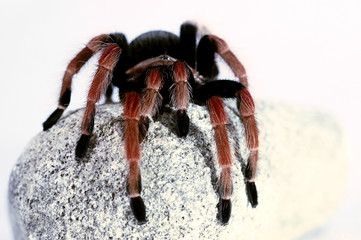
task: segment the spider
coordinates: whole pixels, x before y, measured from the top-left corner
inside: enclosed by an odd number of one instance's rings
[[[70,103],[72,78],[93,55],[100,52],[97,69],[88,94],[86,107],[81,127],[81,135],[75,149],[75,156],[78,161],[84,157],[93,129],[96,104],[104,93],[108,101],[110,100],[114,85],[119,89],[121,103],[124,107],[123,116],[125,123],[124,137],[126,158],[129,165],[129,171],[127,179],[127,189],[130,199],[130,206],[133,214],[139,223],[146,223],[146,208],[140,195],[141,191],[141,176],[139,166],[140,158],[140,144],[143,140],[149,128],[150,120],[164,105],[171,104],[176,110],[177,129],[179,137],[186,137],[189,130],[189,118],[187,114],[187,107],[192,100],[197,104],[207,106],[213,128],[218,162],[221,169],[218,186],[219,198],[217,218],[224,224],[228,223],[231,215],[231,199],[232,191],[231,168],[232,164],[230,146],[226,127],[227,119],[222,100],[224,98],[236,98],[238,102],[240,119],[244,126],[247,146],[250,153],[246,165],[243,169],[248,200],[253,208],[259,204],[255,182],[258,156],[258,130],[254,115],[255,111],[254,102],[247,88],[248,83],[245,69],[224,40],[215,35],[205,35],[197,39],[197,25],[185,21],[180,28],[180,36],[164,31],[151,31],[142,34],[128,44],[126,37],[121,33],[102,34],[95,37],[72,59],[68,65],[63,78],[58,107],[43,124],[44,131],[52,127],[59,119],[64,111]],[[216,78],[218,74],[218,69],[215,59],[217,53],[234,73],[237,80],[220,80]]]

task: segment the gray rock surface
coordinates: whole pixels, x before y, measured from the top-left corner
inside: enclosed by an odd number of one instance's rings
[[[142,145],[142,159],[141,166],[143,189],[142,194],[147,210],[147,224],[139,225],[132,215],[125,187],[128,166],[124,156],[122,137],[122,109],[118,104],[102,105],[97,107],[94,132],[85,158],[88,162],[80,163],[75,160],[75,146],[80,134],[80,126],[84,108],[64,117],[48,131],[39,133],[29,144],[17,162],[11,174],[9,186],[9,207],[15,239],[241,239],[293,239],[322,224],[331,216],[337,207],[344,191],[348,167],[342,132],[330,115],[276,103],[257,102],[257,116],[260,132],[260,156],[258,174],[256,183],[259,195],[259,205],[255,210],[248,204],[241,167],[248,155],[235,101],[226,101],[230,135],[235,157],[232,171],[234,187],[232,215],[228,225],[223,226],[216,220],[218,197],[215,190],[219,170],[215,154],[212,127],[205,107],[191,104],[188,111],[191,122],[189,135],[185,138],[177,138],[174,111],[170,108],[151,122],[148,134]]]

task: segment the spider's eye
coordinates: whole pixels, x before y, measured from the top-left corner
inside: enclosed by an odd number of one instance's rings
[[[166,55],[163,55],[161,58],[161,60],[171,60],[170,56]]]

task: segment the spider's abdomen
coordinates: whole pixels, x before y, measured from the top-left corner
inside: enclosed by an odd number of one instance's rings
[[[166,54],[175,58],[179,58],[180,54],[180,41],[178,36],[169,32],[163,31],[152,31],[143,34],[139,36],[130,43],[128,49],[127,58],[129,62],[129,68],[140,62],[146,59],[159,56],[160,55]]]
[[[175,58],[179,59],[181,54],[180,45],[180,40],[178,36],[169,32],[163,31],[152,31],[142,34],[133,40],[130,44],[125,46],[122,41],[118,41],[114,38],[113,38],[118,45],[123,44],[124,46],[120,46],[122,49],[122,53],[116,66],[114,69],[113,74],[112,82],[115,86],[120,87],[122,86],[127,77],[125,73],[126,71],[142,61],[165,54],[169,55]]]

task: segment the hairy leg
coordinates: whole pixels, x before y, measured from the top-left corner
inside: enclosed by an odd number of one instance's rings
[[[214,46],[215,50],[216,53],[219,54],[231,69],[232,71],[239,80],[241,84],[245,86],[247,89],[248,85],[248,81],[246,71],[244,67],[228,46],[228,44],[222,39],[215,35],[206,35],[205,37],[204,35],[205,41],[209,41],[209,44]]]
[[[177,110],[177,115],[178,135],[182,137],[187,135],[189,130],[189,118],[186,112],[191,96],[191,86],[190,82],[194,82],[193,75],[186,63],[180,61],[176,61],[173,66],[173,79],[174,83],[171,87],[171,100],[172,104]]]
[[[57,109],[53,112],[43,124],[44,131],[52,127],[59,119],[64,111],[70,103],[71,93],[71,88],[72,78],[95,53],[102,49],[102,44],[109,39],[109,35],[103,34],[98,36],[97,36],[90,40],[86,47],[81,50],[71,61],[68,65],[63,77],[61,90]]]
[[[210,113],[211,123],[213,127],[217,151],[218,162],[221,168],[220,181],[219,180],[220,208],[220,219],[222,223],[227,223],[229,220],[231,212],[231,199],[232,189],[231,172],[232,160],[229,142],[226,126],[227,118],[224,109],[222,99],[218,97],[212,97],[207,100],[207,105],[209,113]]]
[[[252,97],[247,89],[243,89],[238,92],[239,102],[239,109],[241,117],[241,120],[244,126],[247,145],[250,152],[245,171],[246,185],[246,190],[249,202],[251,203],[252,207],[256,207],[258,204],[258,198],[257,191],[255,183],[256,174],[257,172],[258,152],[259,143],[258,138],[258,130],[257,125],[254,114],[255,114],[255,106]]]
[[[141,109],[139,127],[139,133],[140,141],[142,142],[148,130],[149,124],[149,117],[152,117],[156,113],[160,106],[162,102],[162,97],[159,91],[162,87],[163,82],[161,70],[157,67],[153,67],[148,69],[144,79],[146,87],[143,91],[141,98]]]
[[[199,71],[207,76],[212,76],[214,65],[214,57],[215,53],[219,54],[229,66],[239,81],[243,86],[243,88],[238,90],[235,94],[239,101],[239,109],[241,117],[241,120],[244,126],[247,144],[250,153],[245,171],[246,185],[246,191],[249,201],[253,207],[256,207],[258,203],[258,197],[255,182],[257,168],[258,154],[258,130],[256,121],[254,116],[255,110],[255,106],[252,98],[248,90],[248,81],[246,72],[244,67],[230,49],[224,40],[214,35],[205,35],[199,42],[197,56],[197,66],[199,66]],[[204,91],[207,85],[212,83],[208,83],[199,91],[204,95],[215,90],[210,90]],[[225,91],[229,91],[226,87]],[[220,90],[216,91],[220,93]]]
[[[124,102],[124,111],[123,116],[125,120],[125,147],[126,157],[129,164],[129,172],[127,182],[127,190],[130,197],[130,203],[132,211],[136,219],[141,223],[146,221],[145,204],[140,196],[141,190],[141,178],[139,166],[140,158],[139,133],[139,126],[141,103],[140,97],[139,93],[133,92],[125,93]]]
[[[87,101],[86,109],[84,115],[81,127],[82,134],[77,144],[76,151],[76,158],[82,158],[86,151],[94,125],[95,107],[96,102],[98,102],[101,96],[105,91],[109,85],[111,80],[111,74],[114,67],[119,57],[121,51],[120,47],[116,44],[109,44],[104,50],[99,60],[99,66],[95,75],[88,94]]]

